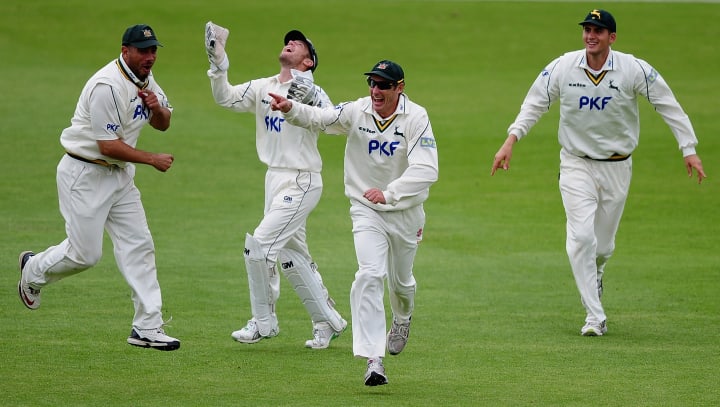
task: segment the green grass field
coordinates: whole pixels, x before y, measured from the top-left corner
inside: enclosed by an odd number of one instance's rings
[[[720,404],[720,189],[720,143],[717,136],[720,3],[608,2],[357,1],[216,1],[164,0],[142,3],[71,0],[9,0],[0,5],[0,47],[2,54],[0,185],[0,406],[371,406],[501,406],[512,405],[707,406]],[[427,203],[425,237],[416,259],[417,303],[409,346],[401,355],[385,359],[390,385],[373,388],[363,386],[364,361],[353,358],[350,328],[324,352],[302,348],[311,331],[309,318],[284,278],[278,310],[282,331],[279,337],[253,345],[236,344],[229,335],[250,317],[242,250],[245,232],[253,230],[261,218],[264,170],[255,153],[253,117],[223,110],[214,104],[210,91],[203,40],[204,23],[210,20],[229,28],[230,81],[235,83],[277,73],[283,34],[298,27],[314,41],[321,59],[315,77],[336,103],[367,94],[363,73],[380,59],[391,58],[404,66],[409,97],[428,108],[439,147],[440,177]],[[58,134],[69,122],[82,86],[97,69],[119,54],[123,29],[138,22],[151,24],[163,44],[154,73],[175,107],[172,126],[165,134],[146,128],[139,148],[176,154],[175,164],[167,174],[142,166],[136,174],[155,241],[165,317],[173,317],[167,332],[183,340],[180,351],[164,353],[126,345],[133,311],[129,290],[116,268],[108,240],[103,259],[95,268],[43,289],[43,307],[31,313],[17,300],[17,254],[23,250],[41,251],[65,238],[55,185],[55,166],[63,153]],[[491,162],[535,75],[552,59],[566,51],[582,48],[579,22],[590,9],[600,6],[612,11],[618,22],[617,49],[645,58],[663,74],[693,122],[708,179],[701,185],[687,178],[675,140],[662,119],[642,100],[642,138],[634,157],[634,179],[617,240],[617,251],[606,269],[604,302],[609,318],[609,334],[596,339],[579,336],[584,316],[564,249],[564,214],[558,190],[557,105],[516,148],[511,171],[490,177]],[[356,266],[342,176],[343,137],[321,137],[326,191],[307,225],[310,248],[341,313],[349,319],[349,292]]]

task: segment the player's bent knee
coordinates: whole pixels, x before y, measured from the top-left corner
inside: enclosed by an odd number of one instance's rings
[[[246,234],[244,253],[246,260],[250,260],[257,261],[265,259],[265,255],[261,245],[252,235]]]

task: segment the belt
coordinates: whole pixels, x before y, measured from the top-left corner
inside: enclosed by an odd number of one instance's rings
[[[630,158],[631,154],[623,155],[615,153],[614,154],[607,158],[603,159],[597,159],[587,156],[587,155],[582,158],[585,158],[590,159],[596,161],[610,162],[617,161],[622,161],[626,160]]]
[[[83,162],[100,165],[106,167],[110,168],[111,167],[117,167],[117,165],[108,163],[107,161],[99,159],[92,159],[94,160],[89,159],[73,154],[69,152],[66,152],[67,155],[72,158]]]

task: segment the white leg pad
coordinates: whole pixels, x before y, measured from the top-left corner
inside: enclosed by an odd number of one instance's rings
[[[276,272],[274,267],[269,267],[263,254],[261,246],[250,234],[246,234],[245,249],[244,254],[249,286],[250,298],[252,313],[261,336],[268,336],[277,325],[277,319],[275,313],[275,307],[271,284],[273,280],[277,280],[277,275],[273,276]]]
[[[326,288],[323,284],[321,275],[317,271],[317,267],[314,263],[310,263],[306,258],[296,251],[289,249],[282,249],[279,254],[279,261],[283,272],[291,283],[295,291],[298,295],[309,314],[314,324],[322,322],[326,322],[337,332],[341,332],[346,328],[346,323],[341,316],[334,308],[334,301],[330,297]]]

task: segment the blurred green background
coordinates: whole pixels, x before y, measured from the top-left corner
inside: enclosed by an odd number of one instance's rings
[[[0,276],[0,406],[56,406],[395,405],[718,405],[720,286],[718,159],[718,47],[720,6],[717,2],[367,1],[159,1],[144,3],[94,1],[8,0],[0,5],[1,97]],[[278,309],[282,335],[255,345],[239,345],[228,336],[250,317],[242,250],[244,234],[254,229],[262,215],[264,168],[255,155],[253,115],[232,113],[215,105],[210,92],[203,36],[207,20],[229,28],[230,82],[235,83],[276,74],[283,36],[290,29],[301,29],[316,45],[320,63],[314,77],[336,103],[367,95],[363,73],[383,58],[393,59],[405,68],[408,96],[428,109],[438,144],[441,176],[426,204],[427,224],[415,266],[418,294],[410,342],[403,354],[385,360],[390,384],[373,389],[363,386],[364,361],[352,357],[351,328],[323,352],[302,348],[312,331],[309,318],[285,279]],[[102,262],[92,269],[44,289],[42,309],[30,313],[17,301],[17,254],[23,250],[41,251],[65,238],[55,185],[55,168],[63,152],[57,138],[70,121],[83,84],[99,68],[119,55],[122,31],[137,23],[151,24],[163,44],[153,73],[174,106],[172,126],[165,134],[146,128],[138,148],[175,154],[175,165],[165,174],[141,166],[136,174],[155,241],[165,317],[173,317],[167,332],[183,341],[179,352],[164,353],[127,346],[133,308],[126,285],[116,268],[108,240]],[[534,77],[553,57],[583,47],[579,23],[593,7],[611,10],[619,25],[615,48],[647,60],[664,76],[693,122],[708,179],[701,185],[687,179],[681,155],[669,129],[648,103],[641,100],[641,142],[634,156],[634,177],[614,256],[606,270],[604,301],[609,318],[609,334],[598,339],[579,336],[584,316],[564,250],[564,214],[558,191],[557,107],[553,108],[515,149],[511,171],[489,177],[492,160]],[[349,292],[356,266],[342,176],[343,137],[320,137],[325,189],[321,202],[308,221],[309,246],[340,312],[349,320]]]

